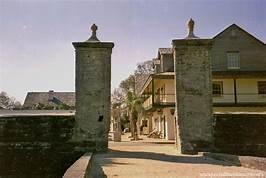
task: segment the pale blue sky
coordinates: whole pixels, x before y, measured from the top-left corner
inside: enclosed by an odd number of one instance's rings
[[[264,42],[266,41],[266,0],[260,0],[147,0],[44,0],[0,0],[0,91],[5,91],[22,102],[28,91],[46,91],[50,90],[61,91],[74,91],[74,49],[71,43],[75,41],[83,41],[89,38],[91,24],[96,23],[98,27],[98,38],[102,41],[113,41],[115,45],[112,57],[112,88],[117,87],[119,83],[135,70],[136,63],[154,58],[159,47],[170,47],[172,39],[186,37],[186,22],[191,16],[195,21],[195,35],[204,38],[211,38],[234,22]]]

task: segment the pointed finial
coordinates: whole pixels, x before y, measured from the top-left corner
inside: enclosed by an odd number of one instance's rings
[[[91,27],[92,33],[91,37],[86,41],[99,41],[99,40],[96,35],[96,32],[98,28],[94,23]]]
[[[195,23],[193,19],[191,17],[187,24],[188,28],[188,34],[186,38],[187,39],[189,39],[198,38],[198,37],[194,35],[194,25]]]

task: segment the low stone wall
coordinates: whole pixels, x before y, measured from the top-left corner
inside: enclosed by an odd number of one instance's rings
[[[216,152],[228,153],[238,155],[261,156],[266,156],[266,114],[252,113],[229,113],[231,114],[225,113],[226,114],[220,113],[214,113],[215,122],[214,129],[215,142]]]
[[[0,115],[0,177],[11,178],[32,178],[56,178],[62,177],[66,169],[76,161],[84,152],[80,151],[74,142],[71,140],[73,133],[75,122],[74,114],[36,115],[25,114],[23,115]]]
[[[90,171],[92,159],[92,153],[86,153],[77,160],[71,167],[67,169],[63,177],[61,178],[89,178],[90,176]]]

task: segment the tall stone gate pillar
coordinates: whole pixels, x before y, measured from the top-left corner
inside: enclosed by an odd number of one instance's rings
[[[97,151],[105,151],[108,147],[108,135],[110,124],[110,119],[111,101],[110,97],[111,93],[111,58],[112,48],[114,47],[114,43],[110,42],[100,42],[96,35],[97,26],[94,23],[91,28],[92,32],[92,36],[85,42],[73,42],[73,46],[75,47],[76,57],[76,78],[75,82],[76,90],[76,116],[75,114],[76,121],[75,140],[83,144],[85,149],[87,142],[87,146],[93,143]]]
[[[208,39],[200,39],[193,34],[194,22],[191,18],[188,24],[189,28],[188,36],[184,39],[173,40],[172,43],[174,52],[175,70],[176,97],[177,139],[177,145],[179,152],[187,154],[193,154],[199,151],[209,150],[213,142],[212,127],[213,122],[212,117],[212,104],[211,81],[210,51],[212,44],[212,40]]]

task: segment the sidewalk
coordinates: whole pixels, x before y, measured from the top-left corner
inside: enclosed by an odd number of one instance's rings
[[[107,153],[95,154],[93,158],[92,177],[125,178],[198,178],[217,177],[221,178],[224,177],[229,178],[236,177],[259,178],[266,177],[266,172],[247,168],[234,166],[229,163],[212,159],[201,155],[178,155],[178,154],[173,144],[166,143],[169,141],[155,139],[143,138],[143,140],[130,142],[126,134],[122,138],[122,142],[110,142],[109,147],[110,150]]]

